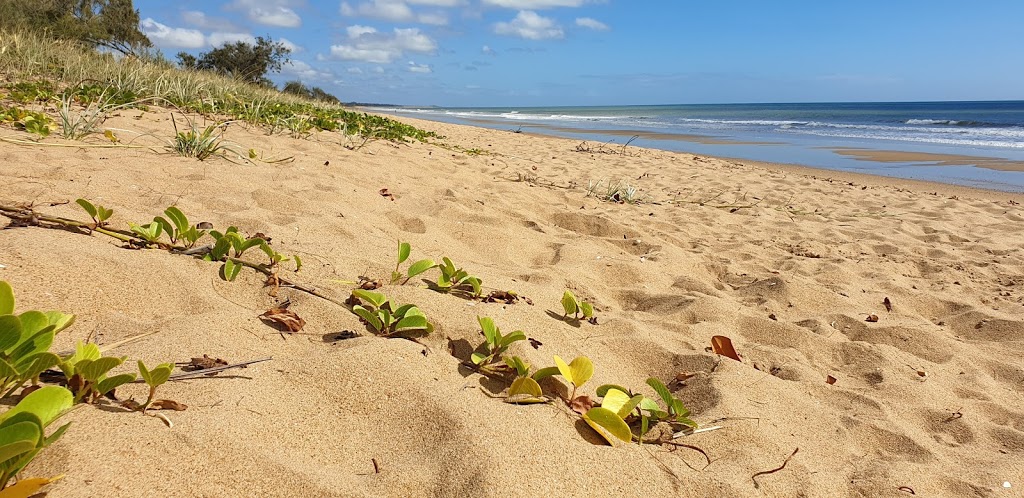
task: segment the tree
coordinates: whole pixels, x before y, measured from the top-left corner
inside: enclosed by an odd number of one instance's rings
[[[93,46],[106,48],[125,54],[137,54],[153,45],[139,28],[139,15],[131,0],[0,0],[0,27],[30,30],[44,32],[55,38],[79,41]]]
[[[227,43],[220,47],[201,54],[197,57],[184,52],[177,54],[180,66],[184,68],[212,71],[245,81],[266,86],[273,86],[266,76],[268,72],[279,72],[289,60],[288,55],[292,52],[284,45],[269,38],[257,37],[255,44],[242,41]]]
[[[330,94],[318,87],[308,87],[300,81],[295,80],[286,82],[281,92],[295,95],[312,100],[320,101],[330,103],[339,104],[340,102],[338,98]]]

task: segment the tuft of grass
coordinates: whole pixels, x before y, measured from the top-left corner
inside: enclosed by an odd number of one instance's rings
[[[196,158],[201,162],[215,155],[223,155],[230,149],[223,141],[223,124],[211,125],[200,129],[190,120],[188,129],[184,131],[178,131],[176,123],[174,126],[176,134],[170,148],[180,156]]]

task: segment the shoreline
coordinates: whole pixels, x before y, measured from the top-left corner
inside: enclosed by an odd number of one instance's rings
[[[897,190],[903,189],[946,196],[964,196],[1006,202],[1010,201],[1024,203],[1024,192],[1015,192],[946,183],[929,180],[921,180],[824,168],[799,164],[762,161],[726,156],[710,156],[696,152],[661,149],[630,145],[630,147],[654,151],[661,153],[697,156],[742,164],[748,166],[783,171],[825,181],[836,181],[878,187],[887,187]],[[572,150],[576,139],[535,132],[514,132],[510,130],[505,131],[482,126],[427,119],[398,114],[379,114],[423,128],[426,123],[473,128],[496,133],[515,133],[526,136],[563,141],[569,146],[566,150]],[[610,147],[622,147],[618,144]]]

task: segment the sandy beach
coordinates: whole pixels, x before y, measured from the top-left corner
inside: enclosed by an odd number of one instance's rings
[[[0,279],[12,283],[20,309],[58,309],[78,316],[75,325],[57,336],[56,351],[90,337],[105,345],[145,332],[154,334],[110,351],[147,364],[209,356],[236,362],[269,357],[273,360],[210,377],[166,384],[160,395],[187,404],[187,411],[165,413],[174,425],[108,404],[81,406],[64,417],[73,423],[64,437],[34,460],[25,475],[64,475],[51,496],[785,496],[1019,496],[1024,476],[1024,196],[828,171],[772,166],[633,147],[580,153],[579,141],[402,118],[398,119],[446,137],[434,144],[370,141],[358,150],[345,149],[341,134],[323,132],[302,140],[232,123],[224,137],[239,149],[282,162],[183,159],[162,149],[173,131],[168,112],[123,111],[103,124],[140,149],[104,148],[102,136],[82,142],[46,140],[69,147],[0,143],[0,205],[31,203],[39,213],[88,220],[73,200],[83,197],[113,209],[112,227],[147,222],[173,204],[192,219],[272,237],[275,250],[303,257],[303,268],[282,274],[341,302],[361,276],[389,281],[399,240],[412,245],[412,260],[448,257],[483,280],[484,291],[514,291],[533,303],[486,303],[432,291],[420,278],[378,289],[395,301],[418,304],[435,328],[421,343],[376,337],[345,307],[286,286],[272,298],[262,275],[244,268],[234,283],[220,279],[218,265],[164,251],[127,249],[114,239],[35,227],[0,229]],[[510,352],[539,367],[583,355],[593,360],[595,375],[579,392],[593,396],[598,385],[614,383],[654,396],[644,381],[653,376],[668,384],[702,427],[721,427],[674,440],[693,447],[631,444],[612,448],[560,400],[531,406],[503,403],[505,386],[463,367],[469,351],[482,341],[477,316],[492,317],[503,331],[523,330],[537,344],[515,343]],[[608,203],[586,194],[589,184],[625,181],[641,189],[642,203]],[[595,305],[598,324],[564,322],[559,301],[566,288]],[[299,333],[281,333],[258,316],[285,301],[307,323]],[[711,353],[712,336],[730,337],[742,362]],[[145,386],[138,383],[117,389],[118,398],[145,398]],[[553,378],[547,393],[566,395],[565,382]],[[29,137],[5,127],[4,136]]]

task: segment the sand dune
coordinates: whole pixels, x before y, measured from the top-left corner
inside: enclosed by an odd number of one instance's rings
[[[393,268],[397,240],[411,242],[414,259],[448,256],[482,278],[487,289],[515,290],[535,304],[482,303],[436,293],[418,281],[382,289],[390,298],[418,304],[437,328],[422,344],[371,337],[353,314],[336,305],[290,288],[268,297],[262,276],[245,270],[235,283],[219,279],[217,265],[153,250],[127,250],[111,239],[36,228],[0,230],[0,278],[12,283],[22,308],[58,309],[77,314],[78,322],[58,337],[58,350],[92,334],[107,344],[146,331],[155,335],[114,350],[134,361],[184,361],[204,353],[234,361],[273,356],[274,360],[211,378],[168,384],[161,395],[189,404],[189,410],[168,414],[176,425],[110,408],[86,406],[67,415],[72,429],[28,469],[29,475],[67,474],[53,489],[53,496],[504,496],[578,496],[909,496],[1009,496],[1024,484],[1024,212],[1020,196],[756,165],[629,147],[628,155],[576,153],[576,141],[403,119],[448,137],[439,145],[372,142],[356,152],[344,149],[337,133],[298,140],[231,125],[225,138],[270,157],[295,156],[291,163],[236,164],[218,159],[203,162],[145,149],[65,148],[0,144],[0,203],[31,202],[43,213],[84,219],[73,200],[83,196],[115,209],[113,224],[147,221],[173,203],[195,220],[271,235],[278,251],[303,256],[305,267],[291,277],[344,300],[359,275],[385,279]],[[517,406],[492,398],[506,387],[460,368],[458,355],[480,342],[476,316],[490,316],[506,331],[521,329],[543,346],[513,345],[512,352],[539,366],[551,365],[553,357],[590,356],[597,371],[584,393],[609,382],[640,389],[650,375],[669,382],[682,372],[692,376],[673,387],[699,424],[724,428],[679,440],[707,451],[710,466],[698,452],[653,445],[611,448],[562,404]],[[565,288],[596,304],[599,324],[576,327],[552,317]],[[132,143],[157,146],[172,134],[169,120],[125,114],[106,126],[147,132]],[[638,205],[603,202],[585,194],[589,180],[638,184],[646,200]],[[301,332],[284,337],[257,317],[285,297],[308,323]],[[713,335],[730,337],[744,361],[738,362],[706,352]],[[357,330],[361,338],[325,342],[324,335]],[[751,480],[754,474],[776,468],[799,447],[783,470]],[[119,396],[144,396],[142,386],[120,388]]]

